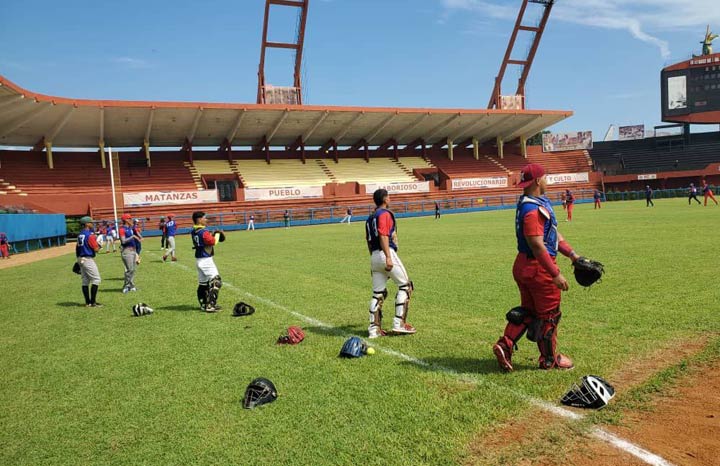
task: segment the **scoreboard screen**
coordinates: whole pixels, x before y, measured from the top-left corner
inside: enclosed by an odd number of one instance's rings
[[[720,64],[713,63],[712,65],[665,71],[661,72],[662,112],[663,120],[672,121],[672,117],[707,112],[720,111]]]

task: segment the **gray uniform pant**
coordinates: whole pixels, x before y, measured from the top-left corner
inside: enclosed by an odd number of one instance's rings
[[[124,248],[121,253],[121,257],[125,267],[124,280],[124,288],[131,288],[135,287],[134,280],[136,265],[137,254],[135,248]]]
[[[101,279],[98,267],[93,258],[89,257],[78,257],[77,261],[81,268],[81,272],[82,286],[94,285],[98,285],[101,283]]]
[[[167,238],[166,245],[168,249],[166,255],[168,255],[172,257],[175,257],[175,236],[168,236]]]

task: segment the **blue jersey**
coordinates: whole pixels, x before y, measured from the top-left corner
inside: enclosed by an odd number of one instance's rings
[[[550,256],[557,257],[558,245],[557,221],[550,200],[545,197],[536,197],[523,195],[520,198],[517,206],[515,226],[517,242],[518,242],[518,252],[523,253],[532,258],[533,256],[532,250],[526,240],[523,227],[523,221],[526,215],[533,211],[538,211],[541,218],[545,220],[543,235],[543,242]]]
[[[177,227],[176,222],[173,220],[168,220],[165,225],[166,231],[166,235],[169,236],[175,236]]]
[[[134,227],[122,225],[119,230],[121,241],[121,245],[123,248],[127,247],[131,247],[135,248],[137,241],[133,238],[134,232]],[[124,242],[124,240],[128,240],[126,239],[131,238],[129,242]]]
[[[398,248],[393,239],[394,234],[396,231],[396,224],[394,214],[389,210],[378,208],[374,213],[370,215],[366,221],[366,239],[369,251],[371,252],[378,250],[382,250],[380,243],[380,234],[378,228],[378,221],[383,212],[387,212],[391,218],[392,224],[388,233],[389,243],[389,247],[397,252]]]
[[[90,245],[90,240],[95,236],[92,230],[88,228],[84,228],[79,234],[77,239],[76,252],[76,257],[95,257],[96,254],[94,249]]]
[[[206,226],[201,228],[194,228],[191,233],[193,247],[195,250],[195,257],[197,258],[212,257],[214,254],[214,249],[212,244],[207,244],[204,237],[207,232],[208,236],[210,233]],[[209,252],[208,250],[206,247],[209,247]]]
[[[594,193],[594,199],[599,200],[601,197],[600,192],[596,191]]]

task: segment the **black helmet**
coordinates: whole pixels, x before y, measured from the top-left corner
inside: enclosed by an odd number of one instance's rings
[[[133,316],[138,317],[152,314],[154,311],[152,308],[145,303],[136,303],[132,308]]]
[[[248,386],[246,390],[243,405],[244,408],[249,409],[268,403],[275,401],[277,398],[277,391],[273,383],[269,380],[265,378],[255,378]]]
[[[253,314],[255,311],[255,307],[243,302],[239,302],[235,304],[233,311],[233,316],[237,317],[238,316],[245,316]]]
[[[581,385],[574,384],[568,392],[561,398],[561,403],[566,405],[575,407],[596,409],[603,408],[615,396],[615,388],[599,376],[589,375],[583,377],[581,381]]]

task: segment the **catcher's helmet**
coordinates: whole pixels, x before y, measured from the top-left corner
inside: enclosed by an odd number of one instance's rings
[[[249,409],[268,403],[275,401],[277,398],[277,390],[273,383],[269,380],[265,378],[256,378],[250,383],[246,389],[243,404],[244,408]]]
[[[245,316],[253,314],[255,311],[254,307],[246,303],[242,302],[235,303],[233,310],[233,316]]]
[[[155,311],[145,303],[136,303],[132,308],[133,315],[137,317],[148,315],[152,314]]]
[[[367,344],[363,340],[358,337],[350,337],[343,345],[340,352],[339,357],[355,358],[360,357],[366,354],[367,348]]]
[[[605,407],[615,394],[615,388],[599,376],[587,375],[582,378],[580,387],[575,383],[568,392],[561,398],[561,403],[565,405],[583,408],[599,409]]]

